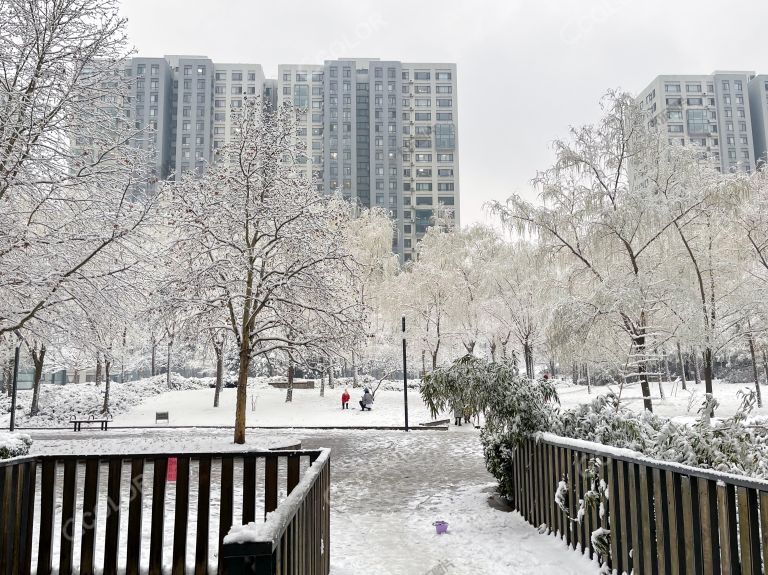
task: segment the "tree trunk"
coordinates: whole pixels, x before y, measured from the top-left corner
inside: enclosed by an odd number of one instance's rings
[[[553,358],[552,357],[549,361],[550,373],[550,377],[554,380],[556,376],[555,367],[555,362]]]
[[[332,362],[329,366],[328,375],[328,384],[330,389],[334,389],[335,384],[334,381],[334,366]]]
[[[10,396],[12,395],[12,360],[8,359],[5,363],[3,367],[3,380],[4,390],[7,395]]]
[[[762,352],[763,365],[765,376],[765,382],[767,386],[768,384],[768,354],[765,349]]]
[[[694,381],[697,386],[701,383],[699,363],[698,359],[698,355],[694,347],[691,352],[692,362],[693,360],[694,376]]]
[[[531,344],[526,340],[523,345],[524,357],[526,369],[526,374],[529,379],[534,379],[533,351]]]
[[[37,415],[39,411],[39,399],[42,380],[42,375],[46,351],[46,347],[43,343],[37,351],[36,344],[31,353],[34,365],[33,395],[30,412],[31,417]]]
[[[100,352],[97,351],[96,358],[96,362],[95,383],[97,386],[101,384],[102,376],[102,361]]]
[[[249,334],[248,326],[242,329],[243,335],[240,346],[239,357],[239,366],[237,390],[236,403],[236,414],[234,436],[234,442],[237,444],[245,444],[245,438],[246,413],[247,397],[248,370],[251,357],[249,345],[248,332]]]
[[[669,366],[669,361],[668,361],[666,349],[664,349],[662,353],[663,353],[663,361],[664,365],[665,377],[666,382],[671,382],[671,378]]]
[[[214,401],[214,407],[219,407],[220,394],[223,382],[223,363],[224,357],[223,342],[214,341],[213,345],[216,357],[216,375]]]
[[[758,371],[758,367],[755,350],[753,335],[751,331],[751,325],[750,330],[747,335],[749,348],[750,353],[751,357],[757,400],[757,404],[760,409],[762,406],[762,399],[760,386],[759,382]]]
[[[685,364],[683,358],[681,347],[679,341],[676,343],[678,360],[680,367],[680,373],[682,389],[687,391],[687,386],[685,370]]]
[[[321,370],[320,375],[320,397],[324,397],[325,393],[325,377]]]
[[[351,356],[352,372],[353,383],[353,387],[359,387],[358,366],[357,368],[356,354],[353,349]],[[291,401],[287,396],[286,401]],[[290,375],[290,370],[289,373]]]
[[[150,368],[151,372],[151,376],[155,377],[156,373],[156,358],[157,342],[154,334],[151,339],[151,363]]]
[[[711,348],[708,347],[703,350],[703,371],[705,386],[705,391],[708,396],[713,397],[713,353]]]
[[[578,375],[578,367],[576,362],[574,361],[572,364],[572,381],[574,386],[577,385],[579,380]]]
[[[437,361],[438,351],[436,348],[435,351],[431,353],[432,365],[432,369],[433,371],[437,369]]]
[[[495,338],[492,338],[489,344],[489,349],[491,357],[491,360],[494,364],[496,361],[496,343]]]
[[[289,360],[289,363],[287,375],[288,383],[287,381],[287,386],[285,402],[292,402],[293,391],[294,377],[294,365],[292,360]]]
[[[104,361],[105,371],[105,387],[104,400],[102,408],[103,415],[109,411],[110,388],[111,386],[110,375],[111,361],[105,357],[105,363]]]
[[[644,409],[652,413],[653,409],[648,373],[648,360],[646,351],[645,321],[642,319],[642,332],[635,339],[636,349],[639,357],[638,368],[638,374],[640,378],[640,383],[643,396],[644,405]]]
[[[171,361],[172,353],[173,339],[174,338],[170,337],[167,346],[167,361],[166,382],[168,387],[170,388],[171,382]]]
[[[663,387],[662,382],[661,364],[662,360],[657,360],[657,377],[660,399],[665,400],[665,395]],[[666,365],[666,358],[664,355],[663,361]]]
[[[586,381],[588,390],[588,394],[591,394],[591,380],[589,368],[588,364],[585,363],[584,365]]]
[[[426,373],[426,361],[425,359],[426,355],[426,351],[422,350],[421,354],[422,366],[422,371],[421,376],[423,377]]]

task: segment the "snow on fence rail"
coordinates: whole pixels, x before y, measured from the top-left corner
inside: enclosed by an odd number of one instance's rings
[[[618,450],[592,443],[543,434],[537,438],[526,440],[516,451],[512,464],[512,504],[534,527],[546,526],[549,533],[566,540],[567,544],[592,558],[599,553],[594,535],[610,531],[610,556],[607,560],[612,572],[644,574],[691,573],[756,575],[762,573],[763,560],[768,566],[768,482],[649,459],[626,450]],[[598,506],[580,507],[587,493],[594,492],[596,483],[607,499]],[[592,476],[590,470],[597,470],[597,476]]]
[[[296,536],[294,515],[300,515],[301,525],[312,526],[312,536],[323,542],[315,547],[325,550],[321,569],[311,572],[326,575],[329,571],[329,450],[290,450],[235,453],[176,453],[76,456],[39,456],[0,461],[0,574],[89,574],[192,573],[196,575],[228,573],[222,554],[223,540],[234,523],[248,524],[276,514],[291,518],[280,544],[284,557],[309,556],[311,551],[299,547],[315,540]],[[311,487],[307,492],[302,477],[311,478]],[[291,510],[282,509],[285,502]]]

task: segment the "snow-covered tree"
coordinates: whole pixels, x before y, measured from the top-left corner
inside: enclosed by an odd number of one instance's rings
[[[280,350],[297,360],[328,345],[350,345],[357,338],[362,324],[353,284],[358,272],[346,244],[345,227],[350,216],[348,206],[336,198],[319,195],[311,181],[298,174],[305,152],[296,142],[292,107],[270,110],[257,99],[247,101],[241,111],[232,114],[236,131],[232,143],[220,150],[217,160],[201,178],[187,177],[173,187],[171,205],[177,253],[182,254],[178,262],[188,270],[187,276],[179,281],[178,288],[202,307],[207,306],[216,314],[223,308],[227,315],[227,328],[239,353],[239,369],[234,440],[244,443],[248,370],[252,357]]]

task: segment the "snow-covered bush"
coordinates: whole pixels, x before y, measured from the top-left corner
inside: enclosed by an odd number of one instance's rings
[[[32,439],[27,434],[0,432],[0,460],[27,455],[32,444]]]

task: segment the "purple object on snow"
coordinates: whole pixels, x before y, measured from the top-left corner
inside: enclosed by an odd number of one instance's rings
[[[437,521],[432,524],[435,526],[437,535],[438,534],[442,534],[447,532],[448,527],[448,523],[444,521]]]

